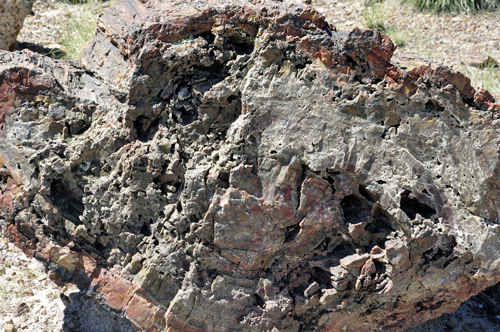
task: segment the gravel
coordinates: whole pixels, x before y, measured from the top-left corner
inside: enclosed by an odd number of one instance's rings
[[[62,330],[65,306],[61,299],[61,294],[66,294],[77,292],[76,287],[68,287],[60,288],[46,277],[44,265],[33,258],[26,256],[22,251],[7,240],[4,236],[0,235],[0,323],[1,331],[13,330],[28,332],[58,332]],[[5,221],[0,220],[0,234],[5,227]]]

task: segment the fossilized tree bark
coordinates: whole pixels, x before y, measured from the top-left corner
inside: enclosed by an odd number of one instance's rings
[[[455,309],[463,300],[500,280],[498,181],[499,106],[488,92],[471,86],[468,78],[457,72],[422,59],[394,53],[396,47],[385,35],[369,30],[337,31],[311,8],[268,1],[125,1],[109,9],[100,19],[97,37],[86,45],[81,63],[56,61],[28,52],[0,53],[1,212],[8,219],[11,240],[48,265],[51,278],[62,283],[71,282],[146,331],[282,331],[399,330]]]

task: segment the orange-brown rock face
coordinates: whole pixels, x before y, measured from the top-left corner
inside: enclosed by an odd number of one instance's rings
[[[144,1],[126,0],[109,9],[100,19],[96,38],[86,45],[81,63],[54,61],[29,52],[0,53],[0,211],[9,224],[7,231],[13,242],[46,263],[51,278],[61,283],[76,283],[81,290],[143,331],[396,331],[456,309],[462,301],[500,280],[499,220],[499,105],[487,91],[471,87],[469,79],[457,72],[422,59],[394,53],[396,47],[385,35],[369,30],[338,31],[311,8],[268,1]]]

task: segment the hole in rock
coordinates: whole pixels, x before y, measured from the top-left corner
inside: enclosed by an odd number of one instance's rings
[[[443,112],[445,109],[438,104],[438,102],[431,100],[429,100],[425,105],[424,112],[428,112],[431,113],[436,111],[439,112]]]
[[[257,294],[254,293],[254,297],[257,304],[257,305],[263,309],[264,309],[265,305],[265,301]]]
[[[232,44],[233,47],[235,52],[239,55],[249,55],[253,52],[254,48],[254,47],[253,43],[238,43],[236,42]]]
[[[148,140],[148,136],[151,128],[155,126],[157,127],[159,124],[159,119],[156,119],[153,121],[150,119],[141,115],[141,116],[136,117],[138,118],[134,121],[134,128],[136,129],[137,135],[137,139],[144,142]]]
[[[395,230],[391,225],[392,216],[386,211],[379,206],[377,206],[373,214],[373,216],[369,224],[365,228],[368,232],[373,233],[385,233],[387,234]]]
[[[180,121],[182,125],[187,125],[192,123],[198,118],[198,114],[196,110],[194,108],[189,110],[188,111],[185,107],[181,107],[178,111],[180,115]]]
[[[148,224],[144,224],[141,229],[140,232],[142,234],[146,236],[146,237],[151,235],[151,233],[150,228]]]
[[[206,40],[209,44],[212,44],[215,40],[215,35],[211,32],[206,32],[199,35]]]
[[[297,63],[295,66],[297,70],[300,70],[305,68],[308,63]]]
[[[301,228],[300,227],[298,223],[297,225],[291,226],[286,228],[285,233],[285,239],[284,243],[292,242],[299,233]]]
[[[224,188],[229,188],[229,181],[230,177],[229,173],[225,172],[221,172],[219,175],[219,179],[218,183],[219,187]]]
[[[353,224],[361,223],[367,220],[370,213],[370,209],[360,198],[355,195],[348,195],[341,200],[341,206],[344,216],[346,222]]]
[[[329,273],[322,269],[318,267],[314,267],[311,273],[313,277],[320,285],[324,285],[330,288],[332,287],[331,278]]]
[[[330,185],[332,189],[332,195],[336,193],[336,190],[334,185],[335,181],[334,177],[329,175],[330,176],[328,176],[324,178]]]
[[[239,100],[239,96],[232,95],[228,97],[227,100],[228,104],[232,104],[234,102],[232,101]]]
[[[415,198],[410,198],[409,196],[411,192],[407,189],[401,196],[400,207],[411,220],[415,219],[417,213],[426,219],[430,219],[432,215],[436,214],[436,210],[431,207],[427,205],[422,203]]]
[[[79,218],[83,213],[84,209],[84,205],[79,199],[74,196],[73,191],[66,186],[63,181],[58,179],[59,180],[54,180],[51,184],[51,191],[50,198],[52,202],[60,211],[63,215],[65,217],[77,225],[82,224]]]

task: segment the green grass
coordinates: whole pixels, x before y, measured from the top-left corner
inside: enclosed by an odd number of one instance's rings
[[[387,31],[387,21],[394,6],[394,1],[382,1],[380,2],[376,1],[372,1],[367,3],[362,12],[364,25],[366,28],[383,32]]]
[[[77,59],[81,58],[83,45],[94,37],[97,26],[97,19],[100,13],[102,13],[106,6],[117,1],[108,1],[105,6],[105,2],[101,0],[89,0],[83,3],[76,1],[70,5],[71,7],[71,13],[60,22],[64,27],[60,42],[62,46],[62,50],[65,54],[64,58],[71,59]]]
[[[407,0],[405,1],[413,4],[422,10],[426,10],[434,12],[441,12],[445,11],[450,12],[473,12],[479,10],[487,9],[500,8],[500,0]]]

